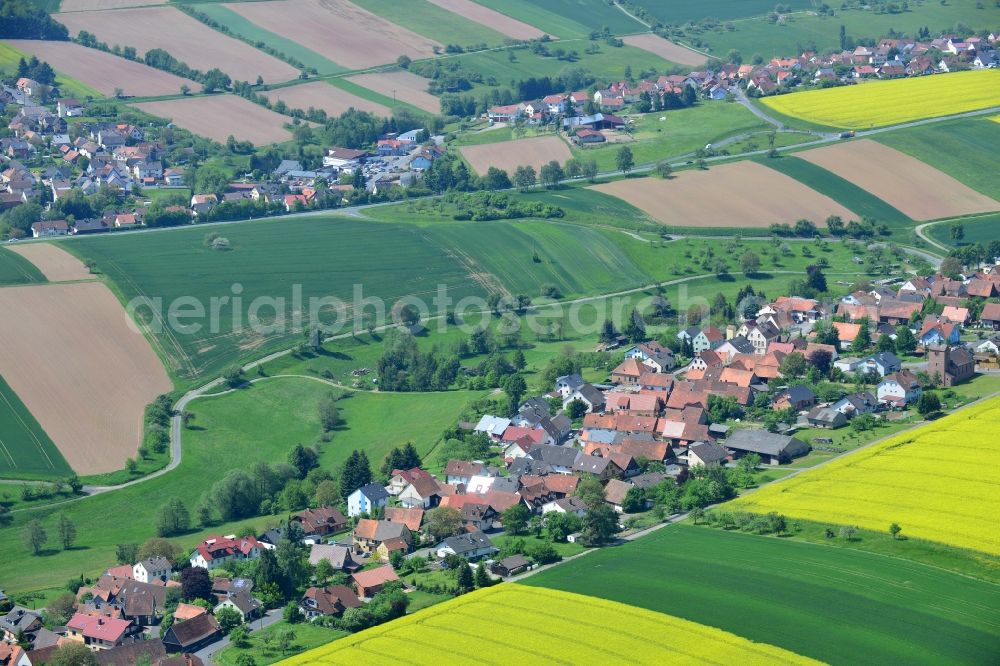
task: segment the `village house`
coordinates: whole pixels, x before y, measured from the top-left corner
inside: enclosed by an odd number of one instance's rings
[[[222,537],[213,536],[206,539],[196,547],[190,558],[191,566],[205,568],[211,570],[216,568],[229,561],[249,560],[258,558],[263,548],[254,536],[238,538],[234,535]]]
[[[384,520],[360,519],[352,532],[355,550],[362,553],[370,553],[376,550],[381,543],[389,539],[400,538],[408,544],[412,541],[411,533],[404,524]]]
[[[306,509],[292,516],[291,520],[300,524],[306,537],[321,537],[343,531],[347,526],[347,520],[338,509],[331,507],[320,507],[313,509]]]
[[[392,475],[389,480],[389,484],[385,488],[389,495],[395,497],[399,495],[407,486],[417,479],[422,478],[430,478],[431,474],[419,468],[412,468],[408,470],[396,469],[392,471]]]
[[[352,574],[351,578],[354,584],[358,596],[362,599],[367,599],[372,597],[383,589],[386,584],[400,580],[391,565],[386,565],[373,569],[369,569]]]
[[[848,419],[846,415],[842,412],[827,406],[817,406],[808,412],[806,416],[806,422],[811,426],[820,428],[835,429],[846,425]]]
[[[488,536],[478,531],[446,538],[433,548],[437,557],[442,559],[449,555],[461,556],[470,561],[475,561],[496,553],[499,549],[494,547]]]
[[[172,573],[172,567],[170,561],[163,557],[159,556],[140,561],[133,566],[133,572],[132,576],[135,580],[143,583],[164,582],[168,580]]]
[[[352,518],[362,514],[371,514],[377,509],[384,507],[388,501],[389,494],[383,486],[375,483],[370,483],[356,490],[349,495],[347,500],[348,514]]]
[[[40,614],[18,605],[14,605],[6,614],[0,617],[0,629],[4,640],[10,643],[17,643],[19,635],[31,637],[43,627],[43,622]]]
[[[239,614],[243,622],[247,623],[262,615],[264,610],[262,604],[257,600],[246,590],[241,590],[229,596],[218,604],[217,604],[212,612],[217,614],[221,610],[227,608],[233,610]]]
[[[162,637],[162,641],[167,651],[173,653],[181,652],[186,653],[196,652],[203,647],[214,642],[221,633],[221,628],[213,615],[205,614],[182,622],[175,622],[165,633]]]
[[[485,466],[481,463],[453,459],[448,461],[445,467],[444,472],[447,484],[454,485],[462,484],[467,486],[470,480],[475,476],[483,472]]]
[[[717,444],[705,442],[698,442],[693,444],[689,447],[686,455],[686,459],[689,467],[703,466],[707,467],[723,465],[729,456],[725,448]]]
[[[362,607],[363,603],[351,589],[343,585],[335,585],[321,588],[311,587],[306,590],[299,604],[300,609],[307,619],[311,620],[319,616],[340,617],[346,609]]]
[[[350,573],[362,568],[363,563],[358,562],[353,559],[351,549],[346,546],[340,545],[313,544],[310,551],[309,560],[310,564],[314,566],[323,560],[327,560],[335,571],[344,571]]]
[[[922,392],[922,386],[916,375],[909,371],[898,371],[884,377],[877,386],[876,395],[879,401],[897,407],[902,407],[915,402],[920,396]]]
[[[433,508],[439,505],[447,489],[442,487],[438,480],[430,476],[416,479],[412,482],[398,495],[399,504],[407,508],[419,507],[425,509]]]
[[[64,220],[56,220],[52,221],[42,221],[31,224],[32,238],[40,238],[62,236],[68,235],[69,231],[69,224]]]
[[[66,639],[85,644],[92,650],[103,650],[122,645],[126,639],[139,629],[129,621],[101,616],[91,616],[76,612],[66,625]]]
[[[805,455],[809,450],[809,445],[793,437],[772,433],[765,430],[747,429],[741,429],[733,432],[725,442],[725,449],[737,458],[750,453],[755,453],[759,455],[763,464],[779,465],[789,462],[793,459]]]

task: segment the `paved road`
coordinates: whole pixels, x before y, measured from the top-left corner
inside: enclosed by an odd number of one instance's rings
[[[195,653],[205,664],[214,664],[217,662],[211,657],[230,645],[230,640],[227,636],[203,648]],[[266,612],[265,616],[252,622],[248,627],[251,633],[270,626],[281,620],[283,615],[283,609],[275,609]]]

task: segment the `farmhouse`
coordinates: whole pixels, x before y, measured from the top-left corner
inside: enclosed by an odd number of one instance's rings
[[[809,452],[809,446],[803,442],[792,437],[768,432],[764,430],[748,429],[741,429],[733,432],[725,442],[725,448],[736,457],[741,457],[749,453],[755,453],[759,455],[763,463],[774,465],[790,462],[794,458],[804,455]]]

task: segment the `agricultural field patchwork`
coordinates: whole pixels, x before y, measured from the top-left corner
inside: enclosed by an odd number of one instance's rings
[[[870,663],[940,664],[945,663],[987,663],[995,654],[1000,616],[1000,587],[939,568],[852,549],[681,524],[669,526],[616,548],[602,549],[524,579],[524,584],[609,599],[687,619],[832,664],[857,662],[860,654]],[[764,492],[795,482],[791,480],[765,487]]]
[[[977,70],[949,74],[883,81],[873,81],[850,86],[804,91],[762,99],[765,106],[785,115],[812,123],[833,127],[858,130],[891,125],[982,109],[1000,105],[1000,70]]]
[[[408,662],[419,666],[438,664],[443,660],[464,664],[525,664],[582,663],[695,664],[709,658],[717,663],[770,664],[814,663],[808,659],[764,643],[756,643],[714,628],[619,603],[564,592],[528,588],[517,584],[506,584],[477,591],[340,640],[281,662],[285,665],[367,663],[405,647]],[[503,632],[482,632],[484,626],[506,627]],[[468,645],[470,658],[463,658],[463,646]]]
[[[477,174],[484,175],[490,166],[506,170],[511,176],[518,166],[532,166],[538,172],[541,166],[553,160],[563,164],[573,156],[565,140],[558,136],[553,135],[541,137],[521,139],[500,143],[481,145],[464,146],[459,149],[462,155]]]
[[[705,17],[711,17],[723,20],[737,19],[764,15],[774,10],[774,4],[768,0],[705,0],[695,3],[685,0],[638,0],[637,4],[664,23],[680,25],[690,21],[697,21]],[[813,0],[792,0],[781,4],[795,11],[799,11],[813,8]]]
[[[296,42],[346,68],[359,69],[392,63],[402,54],[415,59],[433,57],[435,46],[441,45],[408,29],[390,22],[345,0],[275,0],[273,1],[226,4],[227,8],[256,24]]]
[[[9,285],[39,283],[46,281],[45,277],[37,267],[19,254],[12,251],[8,248],[0,248],[0,285]]]
[[[894,522],[902,526],[907,535],[1000,556],[1000,533],[994,529],[996,512],[1000,507],[1000,444],[993,435],[993,428],[1000,426],[1000,399],[994,398],[825,465],[784,482],[769,486],[736,501],[736,507],[755,512],[777,511],[792,517],[885,530]],[[944,450],[950,462],[947,468],[927,468]]]
[[[670,179],[649,177],[619,180],[591,187],[597,191],[612,195],[630,203],[665,225],[680,227],[766,228],[775,223],[793,223],[803,218],[819,223],[831,215],[838,215],[845,219],[857,219],[857,215],[842,205],[788,177],[777,173],[755,162],[743,161],[713,166],[707,170],[691,170],[680,172]]]
[[[67,462],[80,474],[104,473],[122,468],[126,459],[135,455],[140,443],[144,409],[155,397],[173,389],[159,359],[141,332],[135,329],[118,300],[102,282],[0,288],[0,312],[4,312],[4,325],[0,330],[0,373],[60,449]]]
[[[62,12],[90,11],[145,6],[159,5],[166,4],[169,0],[61,0],[58,5],[58,9]]]
[[[69,476],[72,471],[61,453],[33,416],[6,382],[0,376],[0,476],[7,478],[52,478]]]
[[[442,44],[452,44],[460,46],[482,45],[499,46],[509,37],[500,28],[509,23],[513,23],[514,31],[525,35],[525,29],[534,31],[533,37],[541,36],[541,32],[528,26],[520,25],[499,13],[490,11],[468,0],[408,0],[403,11],[397,0],[351,0],[352,3],[395,24]],[[497,18],[496,26],[483,18]],[[472,13],[467,11],[471,5]],[[532,37],[520,37],[527,40]]]
[[[988,212],[1000,210],[1000,202],[983,195],[948,175],[923,162],[875,141],[864,139],[826,146],[801,152],[796,155],[851,182],[916,220],[926,220]]]
[[[289,141],[293,134],[283,126],[291,122],[291,118],[275,112],[233,94],[211,95],[134,104],[138,109],[152,115],[171,120],[175,124],[194,133],[222,143],[231,135],[238,141],[249,141],[258,146]]]
[[[119,89],[127,96],[143,96],[176,95],[183,84],[195,92],[201,91],[201,84],[115,55],[69,42],[32,40],[7,40],[8,44],[27,54],[33,55],[48,63],[57,70],[93,88],[109,98]]]
[[[84,29],[111,46],[131,46],[136,48],[140,56],[155,48],[163,49],[191,67],[205,71],[218,68],[236,80],[255,81],[259,74],[267,84],[296,79],[300,72],[288,64],[236,39],[222,34],[203,24],[174,7],[162,6],[58,14],[53,17],[65,25],[73,37]]]

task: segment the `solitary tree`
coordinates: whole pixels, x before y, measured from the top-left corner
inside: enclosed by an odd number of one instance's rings
[[[746,250],[740,259],[740,265],[743,272],[747,277],[754,275],[759,271],[761,263],[758,255],[750,250]]]
[[[77,534],[75,524],[65,514],[61,514],[58,520],[57,527],[59,538],[64,550],[69,550],[72,546]]]
[[[939,412],[941,409],[941,403],[936,393],[930,392],[926,392],[921,395],[917,403],[917,411],[923,416],[927,416]]]
[[[616,163],[618,170],[627,175],[631,171],[634,166],[634,157],[630,147],[627,146],[623,146],[618,149],[616,156]]]
[[[857,528],[853,526],[849,525],[845,525],[840,528],[840,537],[848,541],[852,541],[855,539],[857,532]]]
[[[704,518],[705,511],[700,507],[694,507],[689,513],[689,517],[690,517],[696,526],[699,522]]]
[[[30,551],[35,555],[39,554],[47,540],[47,534],[41,523],[37,520],[32,520],[25,528],[22,534],[24,542]]]
[[[900,525],[894,522],[889,526],[889,531],[893,539],[898,539],[898,536],[902,529]]]
[[[474,580],[472,572],[467,562],[463,559],[459,565],[457,571],[456,582],[460,592],[468,592],[474,588]]]

